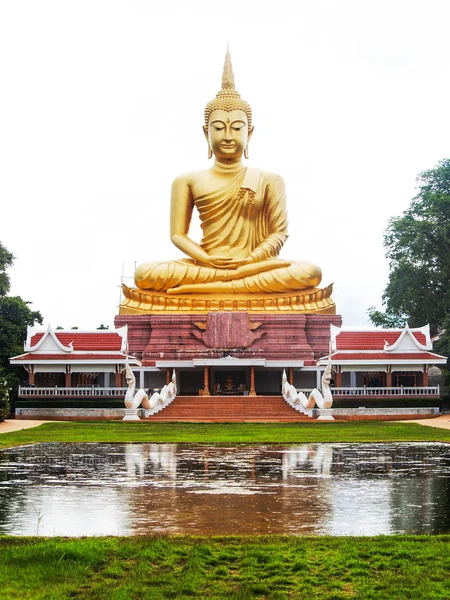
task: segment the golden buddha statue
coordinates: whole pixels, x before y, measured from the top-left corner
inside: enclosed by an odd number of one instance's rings
[[[215,157],[213,168],[182,175],[176,178],[172,186],[170,229],[171,242],[190,258],[165,262],[144,263],[138,266],[135,273],[136,290],[124,287],[125,300],[121,306],[121,313],[141,313],[165,310],[226,310],[241,309],[257,310],[271,309],[304,312],[334,312],[334,304],[330,298],[331,286],[323,290],[317,289],[321,279],[321,268],[309,262],[280,259],[278,255],[288,236],[285,186],[281,176],[244,166],[242,157],[248,158],[248,145],[253,132],[251,107],[236,90],[229,51],[227,50],[222,80],[222,88],[211,102],[206,105],[204,132],[208,145],[209,158]],[[198,210],[203,234],[201,242],[197,243],[188,236],[194,206]],[[286,296],[294,297],[292,301],[286,302]],[[273,301],[281,295],[280,302]],[[184,298],[181,303],[174,298]]]

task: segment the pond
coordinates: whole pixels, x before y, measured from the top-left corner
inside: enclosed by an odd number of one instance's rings
[[[241,534],[362,535],[405,533],[450,533],[450,445],[436,443],[255,445],[50,443],[0,450],[0,534],[56,536],[171,534],[218,535]]]

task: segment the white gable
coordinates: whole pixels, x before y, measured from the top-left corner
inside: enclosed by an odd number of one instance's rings
[[[68,346],[64,346],[58,339],[50,325],[49,325],[47,330],[40,339],[34,346],[30,346],[31,336],[30,330],[28,331],[27,340],[25,344],[25,350],[37,354],[51,354],[56,353],[61,354],[65,354],[73,352],[73,346],[71,342]]]
[[[384,348],[385,352],[419,352],[428,351],[432,349],[429,330],[429,325],[412,330],[409,327],[407,323],[405,327],[394,344],[390,345],[386,342]],[[413,332],[419,332],[424,334],[426,341],[425,345],[420,343],[415,336]]]

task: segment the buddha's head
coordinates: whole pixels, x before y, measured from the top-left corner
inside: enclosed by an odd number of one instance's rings
[[[227,49],[222,79],[222,88],[213,100],[206,104],[204,132],[208,143],[209,155],[210,159],[213,154],[220,160],[234,160],[244,155],[248,159],[248,143],[253,132],[252,119],[252,113],[250,105],[242,99],[239,93],[235,90],[234,77],[229,50]]]

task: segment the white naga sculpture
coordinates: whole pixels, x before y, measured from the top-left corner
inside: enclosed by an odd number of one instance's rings
[[[176,376],[174,370],[171,382],[163,387],[160,392],[155,392],[149,399],[147,393],[142,388],[135,392],[136,384],[136,379],[129,365],[126,363],[126,377],[128,388],[125,397],[125,415],[122,420],[140,420],[138,413],[138,408],[142,405],[144,409],[144,416],[147,417],[157,412],[166,406],[175,399],[177,390],[176,385]]]
[[[155,391],[148,402],[148,405],[143,403],[144,411],[144,416],[147,417],[155,413],[164,408],[169,404],[175,399],[177,393],[176,380],[176,376],[175,371],[173,371],[172,378],[169,384],[166,385],[158,392]]]
[[[128,363],[126,365],[126,379],[128,387],[124,400],[125,406],[125,415],[122,420],[140,420],[138,414],[138,409],[141,404],[145,407],[145,406],[149,401],[147,394],[144,389],[139,389],[135,394],[136,383],[136,379]]]
[[[312,410],[316,404],[320,412],[317,420],[334,420],[331,408],[333,403],[333,399],[330,387],[332,369],[330,359],[322,377],[322,393],[316,387],[310,392],[308,399],[303,392],[298,392],[296,388],[288,382],[285,370],[283,371],[282,382],[282,394],[284,399],[294,408],[312,417]]]

